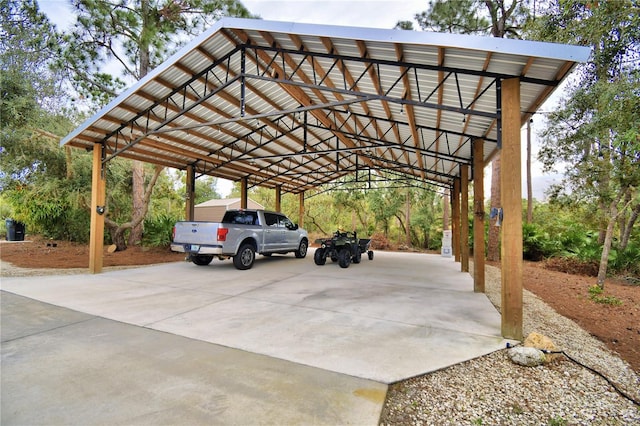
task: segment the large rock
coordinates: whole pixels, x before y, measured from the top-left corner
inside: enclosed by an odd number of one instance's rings
[[[535,348],[541,350],[553,352],[559,350],[551,339],[541,334],[535,332],[531,332],[527,337],[524,342],[524,347],[530,347]],[[560,356],[560,354],[554,353],[545,354],[545,362],[548,363]]]
[[[509,349],[507,353],[512,362],[524,366],[528,366],[530,367],[542,365],[545,361],[545,354],[541,350],[531,347],[517,346]]]

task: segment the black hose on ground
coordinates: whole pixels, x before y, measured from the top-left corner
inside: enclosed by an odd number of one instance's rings
[[[564,355],[567,359],[599,376],[604,379],[607,383],[615,389],[617,393],[637,406],[640,406],[640,402],[620,388],[617,384],[607,377],[602,373],[589,366],[588,366],[574,358],[562,350],[558,351],[554,351],[542,349],[538,349],[547,354],[560,354]],[[521,344],[513,345],[507,342],[506,347],[508,348],[512,348]]]

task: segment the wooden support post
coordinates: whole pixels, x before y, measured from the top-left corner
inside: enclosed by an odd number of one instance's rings
[[[241,177],[241,198],[240,203],[241,201],[240,207],[243,209],[247,209],[248,203],[248,179],[247,177],[243,177],[242,179]]]
[[[456,179],[454,182],[452,194],[452,204],[451,202],[452,212],[451,217],[452,221],[451,225],[452,231],[452,247],[455,261],[458,262],[460,261],[460,180]]]
[[[520,82],[518,78],[502,80],[501,93],[502,117],[501,188],[501,201],[503,210],[501,255],[502,273],[502,302],[501,306],[502,320],[502,337],[518,340],[523,340],[523,294],[522,283],[523,265],[521,163],[521,145]]]
[[[469,200],[469,165],[461,165],[461,193],[460,216],[460,239],[461,261],[461,272],[469,272],[469,222],[468,218]]]
[[[473,164],[474,170],[473,174],[474,190],[474,244],[473,248],[474,260],[474,292],[485,293],[485,242],[484,219],[485,215],[484,204],[484,151],[483,146],[485,142],[481,139],[476,139],[473,143]]]
[[[303,228],[304,226],[304,215],[305,211],[304,198],[305,194],[306,193],[302,192],[299,195],[299,218],[298,223],[299,227]]]
[[[193,221],[195,214],[195,171],[194,166],[188,166],[186,172],[186,186],[185,209],[185,219],[188,221]]]
[[[89,272],[94,274],[101,273],[103,264],[104,238],[104,220],[106,192],[106,175],[102,161],[104,147],[100,144],[94,144],[93,153],[92,176],[91,215],[89,254]]]
[[[275,189],[275,211],[277,212],[281,212],[281,201],[282,187],[281,185],[277,185]]]

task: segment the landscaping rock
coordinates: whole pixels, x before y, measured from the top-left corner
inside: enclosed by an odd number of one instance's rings
[[[515,363],[519,365],[532,367],[541,365],[546,362],[545,354],[541,350],[531,347],[527,347],[520,346],[509,349],[508,354],[510,360]]]
[[[527,337],[524,342],[524,347],[530,347],[535,348],[541,350],[553,352],[558,351],[557,347],[551,339],[543,335],[536,332],[531,332]],[[545,363],[548,363],[559,357],[561,355],[558,353],[545,353]]]

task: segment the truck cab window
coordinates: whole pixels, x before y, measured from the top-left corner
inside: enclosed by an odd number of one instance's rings
[[[266,213],[265,211],[264,215],[266,224],[266,226],[274,227],[278,227],[278,215],[271,213]]]

